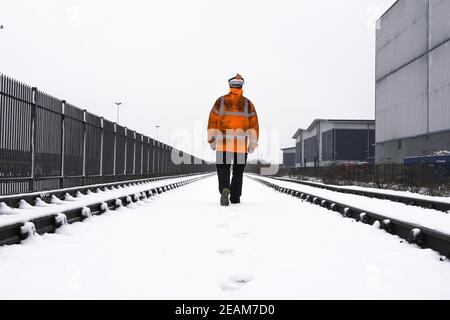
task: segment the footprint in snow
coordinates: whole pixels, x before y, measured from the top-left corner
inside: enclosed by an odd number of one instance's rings
[[[235,291],[237,290],[254,279],[252,275],[248,274],[235,274],[228,279],[228,281],[221,282],[220,285],[221,289],[225,291]]]
[[[238,289],[238,287],[236,286],[231,285],[225,282],[221,282],[223,283],[220,283],[220,286],[222,290],[232,292],[230,291],[234,291]]]
[[[233,283],[237,284],[238,285],[244,285],[248,283],[254,279],[253,275],[252,274],[242,273],[238,273],[240,274],[235,274],[230,277],[229,280]]]
[[[249,232],[240,232],[235,234],[234,233],[233,238],[237,238],[241,239],[247,237],[249,234]]]
[[[232,248],[220,248],[216,250],[218,251],[217,252],[221,255],[223,255],[232,254],[236,252],[236,250]]]

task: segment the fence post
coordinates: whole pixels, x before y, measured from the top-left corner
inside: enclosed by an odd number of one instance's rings
[[[165,158],[164,156],[165,169],[164,174],[167,175],[169,171],[169,163],[168,158],[169,146],[167,145],[165,145]]]
[[[142,175],[144,172],[144,162],[143,164],[144,156],[144,137],[141,133],[140,141],[141,149],[140,156],[141,154],[140,167],[140,174]]]
[[[100,165],[99,172],[101,181],[104,182],[103,165],[103,154],[104,136],[104,118],[102,117],[99,119],[101,120],[100,125],[101,123],[101,134],[100,153]]]
[[[156,144],[155,153],[156,151],[155,158],[156,163],[155,168],[155,173],[158,175],[160,175],[160,145],[159,141],[156,141],[155,146]]]
[[[171,148],[172,147],[168,146],[167,155],[167,165],[168,169],[167,171],[167,175],[170,175],[171,173],[171,158],[170,156],[171,152]]]
[[[133,178],[135,178],[136,170],[136,139],[136,132],[133,132],[133,163],[133,168],[132,172]]]
[[[29,191],[32,192],[34,191],[35,167],[35,153],[36,131],[36,119],[37,97],[37,91],[38,93],[37,87],[32,87],[32,95],[31,116],[31,175],[29,183]]]
[[[146,175],[147,173],[146,177],[148,177],[148,175],[149,175],[151,171],[150,166],[150,138],[148,137],[146,138],[147,142],[147,170]]]
[[[166,175],[167,173],[168,166],[166,165],[168,165],[167,160],[167,145],[164,145],[163,164],[164,168],[163,170],[163,174]]]
[[[165,175],[166,171],[166,160],[165,162],[166,154],[166,146],[164,143],[162,146],[162,161],[161,159],[162,164],[161,169],[162,167],[161,172],[162,170],[161,174],[164,175]]]
[[[159,175],[162,176],[164,171],[163,164],[164,148],[164,147],[163,143],[159,143],[160,150],[159,151]]]
[[[169,174],[172,175],[173,175],[173,167],[172,156],[173,148],[171,147],[169,147],[169,157],[168,161],[169,165]]]
[[[155,157],[156,149],[156,145],[155,140],[152,140],[152,175],[155,176],[155,171],[156,155]]]
[[[143,173],[145,178],[149,177],[148,176],[149,170],[149,139],[146,135],[145,138],[143,136],[143,146],[142,153],[144,156],[144,151],[145,149],[147,154],[146,157],[145,171],[144,168],[144,162],[142,168],[142,173]],[[143,155],[143,159],[144,161],[144,157]],[[145,147],[146,145],[146,149]]]
[[[170,153],[170,146],[168,146],[167,149],[167,154],[166,158],[167,164],[167,173],[169,176],[171,172],[171,168]]]
[[[65,107],[66,101],[62,99],[62,103],[61,128],[61,171],[60,188],[64,188],[64,168],[65,140]]]
[[[166,148],[165,144],[162,144],[161,147],[162,147],[161,150],[161,175],[165,175],[165,156]]]
[[[87,129],[86,114],[87,110],[83,110],[83,172],[83,176],[82,181],[83,179],[83,185],[86,185],[86,143]]]
[[[160,145],[158,141],[156,141],[155,144],[155,173],[156,175],[160,175],[160,170],[159,166],[160,162],[159,160],[160,154]]]
[[[116,169],[116,165],[117,141],[117,130],[116,123],[113,124],[114,138],[113,156],[113,180],[116,181],[116,176],[117,174]]]
[[[128,137],[128,131],[126,127],[124,128],[125,138],[124,155],[124,171],[123,173],[126,177],[127,167],[127,153]]]
[[[170,175],[171,169],[170,154],[170,146],[168,146],[167,149],[167,154],[166,158],[167,164],[167,174]]]

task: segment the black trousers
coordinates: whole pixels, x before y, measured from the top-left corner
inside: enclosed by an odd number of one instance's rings
[[[243,173],[246,165],[247,157],[247,153],[217,152],[216,153],[216,165],[219,183],[219,192],[222,193],[223,189],[227,188],[231,190],[230,201],[239,201],[242,193]],[[230,171],[231,167],[233,173],[232,178],[230,184]]]

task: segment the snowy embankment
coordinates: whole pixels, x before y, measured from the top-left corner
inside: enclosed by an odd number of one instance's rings
[[[175,178],[143,183],[144,184],[123,187],[119,186],[111,190],[104,191],[98,188],[96,192],[88,192],[88,194],[84,195],[80,193],[75,197],[67,195],[63,201],[52,195],[51,203],[49,204],[39,199],[34,206],[25,202],[21,202],[20,208],[10,208],[4,203],[0,203],[0,227],[15,223],[24,222],[35,218],[42,217],[72,209],[81,207],[95,203],[101,202],[119,197],[125,195],[139,193],[146,190],[163,186],[168,184],[183,181],[195,176],[190,176],[188,177],[179,177]]]
[[[354,190],[370,192],[382,194],[394,195],[395,196],[409,197],[426,200],[433,201],[437,201],[446,203],[450,203],[450,197],[430,196],[412,192],[406,191],[399,191],[388,189],[382,189],[376,188],[364,187],[349,185],[341,185],[343,186],[337,185],[325,184],[321,182],[311,181],[306,181],[306,182],[320,186],[329,186],[340,189],[344,190],[348,189],[349,190]],[[283,178],[295,180],[289,177],[283,177]]]
[[[27,239],[24,244],[0,247],[0,299],[24,298],[127,299],[384,299],[410,298],[450,299],[450,287],[442,284],[450,283],[450,261],[439,262],[439,255],[430,250],[423,250],[381,230],[343,218],[339,214],[290,196],[278,193],[245,177],[242,204],[224,208],[218,205],[219,197],[216,178],[211,177],[133,205],[133,208],[123,208],[90,218],[85,222],[65,226],[56,233]]]
[[[402,203],[395,202],[388,200],[376,199],[358,195],[348,194],[322,189],[293,182],[286,182],[275,179],[259,176],[257,177],[283,187],[307,193],[333,201],[343,203],[364,210],[379,214],[390,218],[412,223],[449,234],[450,234],[450,214],[436,210],[407,205]]]

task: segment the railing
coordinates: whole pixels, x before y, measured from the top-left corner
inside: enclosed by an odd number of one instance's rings
[[[40,91],[36,88],[0,74],[0,195],[23,193],[119,181],[148,178],[153,176],[172,175],[210,171],[214,168],[205,161],[144,135],[121,126]],[[181,163],[172,161],[174,158],[183,159]]]

